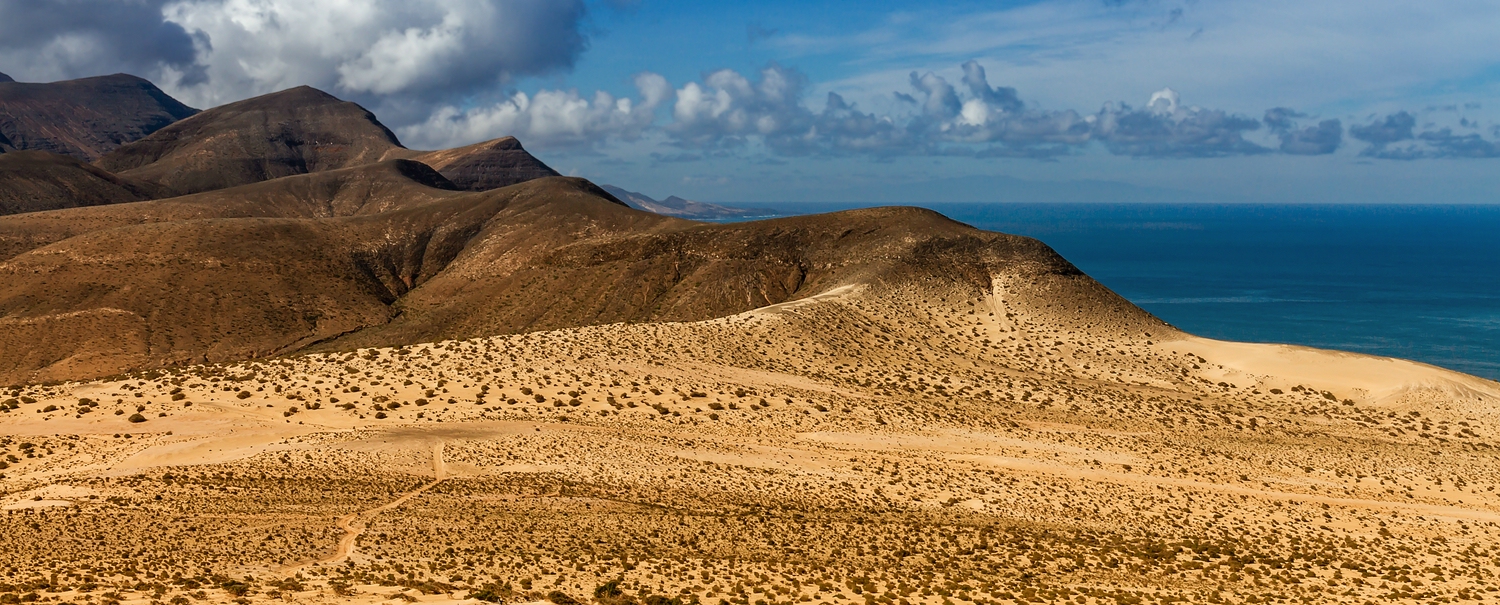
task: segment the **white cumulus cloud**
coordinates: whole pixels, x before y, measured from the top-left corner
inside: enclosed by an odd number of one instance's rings
[[[429,148],[452,147],[504,136],[515,136],[527,144],[538,148],[569,149],[590,148],[611,138],[630,140],[637,138],[654,123],[656,110],[670,99],[673,91],[664,77],[653,73],[643,73],[634,78],[640,99],[617,98],[601,90],[588,99],[576,91],[542,90],[530,95],[521,91],[498,103],[466,109],[450,106],[442,106],[426,121],[399,129],[401,138],[411,145]]]

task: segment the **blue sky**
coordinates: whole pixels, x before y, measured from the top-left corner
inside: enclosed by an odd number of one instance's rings
[[[1449,128],[1493,142],[1500,88],[1500,57],[1486,31],[1497,23],[1495,6],[1459,3],[1436,8],[1396,3],[1322,3],[1316,8],[1287,3],[1133,2],[953,2],[938,7],[912,2],[757,2],[670,4],[645,1],[622,11],[601,4],[591,15],[598,31],[572,71],[520,81],[518,89],[573,88],[632,95],[631,76],[642,71],[658,72],[677,87],[724,67],[749,76],[772,62],[807,77],[806,106],[821,107],[827,91],[838,92],[867,112],[890,113],[906,110],[892,93],[907,92],[910,72],[934,72],[956,84],[962,77],[961,64],[974,59],[985,67],[991,85],[1015,87],[1021,100],[1038,108],[1093,113],[1109,102],[1144,106],[1155,91],[1172,87],[1185,103],[1263,121],[1244,138],[1272,147],[1278,142],[1263,120],[1267,109],[1286,106],[1306,115],[1302,126],[1335,118],[1346,131],[1338,147],[1327,155],[1231,154],[1226,157],[1162,157],[1115,155],[1092,142],[1063,157],[1040,159],[919,155],[786,157],[753,144],[727,157],[681,162],[652,161],[649,154],[685,155],[669,145],[618,142],[586,153],[544,148],[537,151],[560,169],[659,195],[670,193],[729,202],[824,201],[1082,201],[1102,196],[1124,201],[1494,203],[1500,188],[1494,157],[1428,157],[1404,160],[1369,157],[1372,144],[1349,136],[1347,130],[1405,110],[1416,118],[1415,131]]]
[[[1500,95],[1500,3],[1469,0],[1435,3],[1396,1],[1051,0],[1028,2],[664,2],[652,0],[132,0],[46,0],[26,3],[0,0],[0,71],[29,82],[125,71],[148,77],[191,104],[204,107],[306,83],[369,106],[412,147],[445,147],[511,134],[559,170],[661,197],[672,194],[708,201],[766,204],[794,201],[860,202],[1027,201],[1494,203],[1500,187]]]

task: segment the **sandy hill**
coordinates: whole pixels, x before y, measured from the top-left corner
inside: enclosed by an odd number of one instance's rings
[[[51,83],[17,83],[8,78],[0,79],[0,135],[15,149],[47,151],[92,161],[124,144],[137,140],[197,112],[167,95],[150,82],[130,75],[118,74]]]
[[[762,217],[777,214],[767,209],[736,208],[688,200],[674,195],[662,200],[657,200],[638,192],[629,191],[612,185],[603,185],[605,190],[634,208],[665,215],[691,219],[704,220]]]
[[[158,188],[112,174],[71,157],[38,151],[15,151],[0,154],[0,215],[4,215],[74,207],[113,204],[151,199],[160,195]]]
[[[452,264],[398,302],[403,315],[391,324],[347,336],[328,347],[387,345],[619,322],[695,321],[725,316],[845,288],[872,287],[880,291],[924,283],[976,293],[990,292],[1000,278],[1014,281],[1005,296],[1028,305],[1047,296],[1090,311],[1090,317],[1110,314],[1112,325],[1166,328],[1158,321],[1104,289],[1035,240],[980,231],[921,209],[883,208],[728,225],[703,224],[660,218],[582,197],[572,209],[540,204],[513,209],[514,218],[492,222]],[[1075,318],[1062,313],[1058,321],[1073,322]]]
[[[183,194],[228,188],[287,176],[351,167],[376,162],[388,151],[401,146],[395,136],[370,113],[357,104],[342,101],[326,93],[304,86],[207,110],[114,151],[97,161],[101,168],[133,178],[156,183]]]
[[[527,152],[515,137],[504,137],[499,139],[453,149],[426,152],[401,149],[388,152],[387,157],[404,157],[424,163],[434,168],[463,190],[472,191],[488,191],[531,180],[560,174]]]

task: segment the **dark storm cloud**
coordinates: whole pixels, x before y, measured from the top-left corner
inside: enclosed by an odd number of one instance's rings
[[[1200,158],[1263,154],[1271,150],[1246,140],[1243,133],[1259,129],[1261,125],[1258,120],[1230,114],[1220,110],[1182,109],[1172,112],[1164,112],[1152,109],[1133,110],[1127,106],[1119,112],[1106,111],[1101,113],[1095,135],[1112,154],[1138,157],[1179,158]]]
[[[1018,97],[1016,89],[1009,87],[990,87],[984,68],[976,61],[971,60],[961,65],[964,75],[962,81],[968,88],[973,97],[985,103],[989,106],[1007,112],[1019,112],[1025,107]]]
[[[912,71],[909,76],[911,87],[926,97],[924,102],[920,103],[925,117],[939,120],[953,118],[961,109],[961,104],[956,91],[945,79],[931,72],[919,76],[918,72]]]
[[[190,82],[201,80],[203,73],[195,64],[197,49],[194,42],[202,43],[181,26],[164,20],[162,9],[167,0],[28,0],[0,2],[0,59],[8,70],[26,80],[56,80],[120,72],[151,75],[165,65],[188,73]]]
[[[1343,126],[1340,120],[1336,119],[1322,120],[1316,125],[1278,133],[1281,141],[1280,150],[1284,153],[1295,155],[1321,155],[1334,153],[1342,143]]]
[[[1454,135],[1448,127],[1423,133],[1416,137],[1433,148],[1433,157],[1456,158],[1495,158],[1500,157],[1500,143],[1483,139],[1479,134]]]
[[[1263,119],[1268,129],[1280,138],[1280,151],[1293,155],[1321,155],[1334,153],[1342,143],[1343,129],[1341,121],[1336,119],[1324,120],[1313,126],[1299,127],[1297,120],[1307,115],[1288,108],[1281,107],[1268,110]]]
[[[888,117],[859,111],[855,106],[836,93],[830,92],[823,112],[815,118],[815,131],[829,149],[841,153],[866,153],[878,155],[887,155],[899,150],[907,148],[914,144],[909,131]]]
[[[1266,111],[1263,121],[1268,128],[1274,132],[1284,132],[1297,126],[1295,120],[1299,118],[1305,118],[1307,115],[1289,108],[1281,107],[1277,107]]]
[[[1401,111],[1364,125],[1354,125],[1349,128],[1350,137],[1370,143],[1374,147],[1381,147],[1393,143],[1410,140],[1414,137],[1413,131],[1416,124],[1415,116],[1407,111]]]
[[[1350,126],[1350,136],[1369,143],[1368,147],[1361,151],[1361,156],[1396,160],[1408,160],[1450,158],[1500,158],[1500,143],[1486,139],[1477,133],[1455,134],[1451,128],[1441,128],[1416,132],[1416,117],[1409,112],[1401,111],[1363,125]],[[1491,134],[1500,138],[1500,127]]]

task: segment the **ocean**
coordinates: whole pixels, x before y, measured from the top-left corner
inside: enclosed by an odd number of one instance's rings
[[[1293,344],[1407,358],[1500,381],[1500,206],[1409,205],[934,204],[920,204],[974,227],[1040,238],[1095,279],[1171,324],[1196,335],[1226,340]],[[859,207],[854,204],[775,204],[782,214],[804,214]]]

